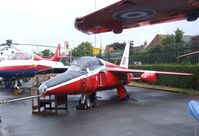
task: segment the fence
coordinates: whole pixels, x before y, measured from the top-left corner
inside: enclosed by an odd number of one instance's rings
[[[132,54],[130,57],[130,63],[137,62],[135,61],[139,62],[139,61],[145,64],[185,64],[183,63],[190,64],[195,64],[199,63],[199,55],[193,55],[188,57],[184,57],[179,59],[177,59],[178,56],[189,53],[196,51],[199,51],[199,42],[192,42],[190,43],[186,43],[183,47],[171,50],[161,51],[148,52],[138,53]],[[177,47],[179,46],[177,45],[173,45]]]
[[[134,53],[133,49],[130,53],[129,64],[168,64],[195,64],[199,63],[199,56],[198,54],[190,56],[177,59],[178,56],[196,51],[199,51],[199,42],[189,42],[191,43],[187,43],[182,47],[181,48],[177,45],[173,45],[178,48],[176,48],[172,50],[160,51],[147,52],[135,53]],[[113,62],[118,64],[120,61],[122,54],[120,51],[119,53],[115,53],[107,54],[103,55],[102,59],[104,59],[108,61]]]

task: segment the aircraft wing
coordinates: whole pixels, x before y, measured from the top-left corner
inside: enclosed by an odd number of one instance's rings
[[[158,71],[145,70],[135,69],[131,69],[117,68],[107,68],[104,70],[117,73],[153,73],[159,75],[170,75],[185,76],[192,76],[195,74],[189,73],[184,73],[176,72],[172,72]]]
[[[125,29],[142,26],[145,25],[149,25],[180,20],[187,19],[188,21],[192,21],[196,20],[199,16],[199,1],[197,0],[168,0],[164,1],[160,0],[121,0],[113,4],[102,9],[85,16],[84,17],[76,18],[75,22],[75,26],[78,30],[88,34],[94,34],[112,31],[115,33],[121,33],[123,29]]]
[[[110,72],[114,72],[113,73],[121,75],[125,73],[127,74],[128,73],[141,73],[140,77],[134,77],[134,75],[130,74],[128,74],[128,80],[131,81],[138,80],[142,80],[144,82],[148,82],[148,83],[157,81],[158,74],[159,75],[169,75],[184,76],[191,76],[194,74],[190,73],[185,73],[173,72],[157,71],[142,70],[136,69],[128,69],[117,67],[119,68],[106,68],[105,70]]]

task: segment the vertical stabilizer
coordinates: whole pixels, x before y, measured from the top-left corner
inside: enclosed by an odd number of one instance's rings
[[[60,50],[61,46],[60,43],[59,43],[56,50],[54,55],[51,59],[51,61],[59,61],[60,57]]]
[[[120,63],[120,67],[128,68],[129,59],[129,55],[130,43],[127,43],[124,50],[122,58]]]

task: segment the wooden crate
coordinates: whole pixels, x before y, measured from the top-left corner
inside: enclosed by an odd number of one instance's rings
[[[58,112],[58,110],[67,110],[68,100],[67,95],[46,95],[48,96],[44,96],[35,98],[32,99],[32,113],[35,114],[57,114]],[[38,87],[44,82],[55,76],[55,74],[48,74],[46,75],[36,75],[34,78],[33,84],[33,88],[31,90],[31,95],[39,95],[39,92]]]

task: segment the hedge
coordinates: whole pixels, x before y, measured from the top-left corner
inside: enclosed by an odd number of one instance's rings
[[[139,65],[141,66],[135,65],[130,65],[129,68],[132,69],[140,69],[147,70],[162,71],[179,72],[193,73],[195,75],[193,76],[183,76],[165,75],[159,75],[158,78],[157,82],[154,84],[161,85],[175,87],[181,88],[192,89],[199,90],[199,65],[159,65],[155,64],[153,65]]]

